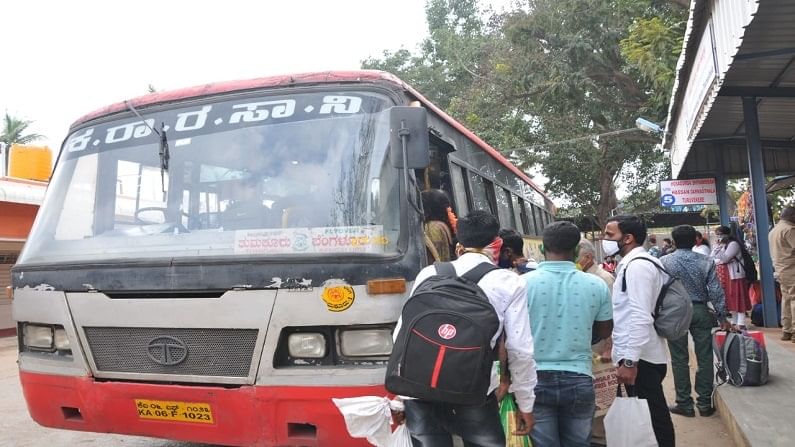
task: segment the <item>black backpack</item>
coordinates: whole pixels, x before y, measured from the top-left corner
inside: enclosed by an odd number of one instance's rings
[[[741,264],[744,270],[746,279],[751,283],[758,281],[758,273],[753,259],[750,254],[746,249],[741,242],[737,242],[740,244],[741,256]]]
[[[718,347],[716,337],[713,333],[713,350],[716,360],[716,381],[718,385],[729,383],[735,386],[757,386],[767,384],[769,377],[769,358],[766,348],[755,339],[741,333],[728,332],[722,347]]]
[[[421,283],[404,305],[401,316],[402,322],[387,367],[385,385],[387,390],[396,394],[431,401],[465,405],[482,405],[486,399],[491,377],[492,365],[495,359],[495,351],[491,346],[491,340],[499,329],[499,317],[483,291],[477,284],[488,272],[499,268],[489,263],[482,263],[460,277],[456,273],[452,263],[435,263],[437,275],[430,277]]]

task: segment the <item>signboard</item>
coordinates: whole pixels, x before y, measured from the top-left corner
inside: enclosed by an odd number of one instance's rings
[[[239,230],[235,232],[234,254],[285,254],[308,253],[383,253],[385,247],[389,242],[384,234],[382,226],[374,225],[372,226],[324,227],[316,228],[266,229]]]
[[[710,19],[704,29],[689,74],[679,110],[677,122],[673,131],[671,149],[671,156],[672,172],[674,177],[678,176],[685,162],[692,143],[705,118],[703,112],[710,100],[714,98],[715,89],[718,84],[718,75],[716,57],[714,49],[714,36],[712,20]],[[677,83],[681,83],[684,79],[677,79]]]
[[[702,205],[717,204],[717,194],[715,178],[706,178],[704,179],[670,180],[661,182],[661,205],[667,207],[691,205]]]

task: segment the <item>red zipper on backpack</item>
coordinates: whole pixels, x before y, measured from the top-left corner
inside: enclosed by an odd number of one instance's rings
[[[437,387],[438,379],[444,359],[445,353],[447,349],[462,351],[467,351],[480,350],[480,346],[472,347],[457,347],[445,345],[435,341],[423,335],[415,329],[412,329],[412,332],[431,344],[438,346],[440,347],[434,366],[430,385],[432,389]]]

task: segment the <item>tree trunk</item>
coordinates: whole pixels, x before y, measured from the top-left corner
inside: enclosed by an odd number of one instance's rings
[[[596,212],[596,217],[599,228],[604,229],[608,219],[611,215],[611,213],[618,205],[614,181],[615,173],[615,169],[605,166],[600,171],[600,183],[599,188],[600,194]]]

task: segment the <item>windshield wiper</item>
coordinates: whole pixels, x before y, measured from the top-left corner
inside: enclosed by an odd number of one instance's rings
[[[165,172],[167,172],[169,168],[169,163],[170,157],[167,136],[165,128],[165,124],[161,121],[161,127],[160,132],[151,126],[149,124],[134,107],[131,102],[124,100],[125,104],[129,110],[137,116],[143,123],[148,128],[159,137],[159,148],[158,152],[160,160],[161,176],[161,188],[164,195],[164,201],[166,196],[165,177],[164,179]]]

